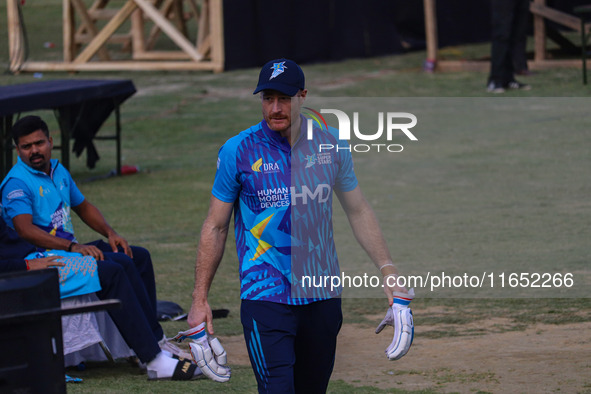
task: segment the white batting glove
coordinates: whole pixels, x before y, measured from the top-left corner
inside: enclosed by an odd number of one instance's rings
[[[375,330],[376,334],[380,333],[386,325],[394,326],[394,333],[393,340],[385,352],[389,360],[397,360],[404,356],[408,351],[412,344],[414,336],[414,327],[412,311],[409,306],[415,295],[412,287],[408,293],[393,292],[394,300],[393,305],[389,307],[386,316]]]
[[[191,343],[189,345],[194,362],[198,365],[204,375],[213,380],[219,382],[225,382],[229,380],[231,375],[231,369],[226,366],[227,360],[227,355],[225,350],[217,338],[209,336],[205,329],[205,322],[186,331],[179,332],[174,338],[178,343],[186,339],[190,339]]]

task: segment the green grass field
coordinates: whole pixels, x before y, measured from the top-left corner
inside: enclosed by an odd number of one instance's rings
[[[493,98],[485,92],[486,73],[468,72],[425,74],[421,69],[424,53],[414,52],[408,54],[304,66],[310,96],[319,101],[350,97],[351,102],[372,102],[370,98],[385,97],[418,116],[417,143],[404,142],[405,151],[399,154],[353,155],[361,186],[376,211],[394,258],[403,273],[438,273],[529,272],[574,273],[575,285],[572,289],[516,289],[509,291],[470,289],[436,293],[417,289],[415,311],[444,306],[449,314],[415,314],[416,325],[428,326],[426,338],[452,337],[459,333],[437,328],[441,325],[483,321],[499,315],[513,321],[510,330],[520,330],[535,323],[561,324],[591,321],[589,242],[591,235],[589,170],[591,166],[590,87],[581,84],[580,69],[542,70],[524,80],[534,86],[530,92],[510,92]],[[122,106],[123,142],[123,164],[140,166],[140,174],[88,181],[115,168],[114,145],[103,140],[96,143],[101,158],[94,170],[86,169],[84,156],[73,160],[71,171],[83,193],[101,210],[115,229],[133,243],[150,249],[155,265],[159,299],[175,301],[186,309],[190,307],[195,255],[200,227],[207,212],[218,148],[230,137],[260,120],[260,102],[252,93],[259,69],[247,69],[214,74],[208,72],[44,73],[39,79],[30,74],[0,75],[0,85],[64,78],[131,78],[139,91]],[[150,383],[132,366],[120,364],[90,364],[86,371],[71,370],[69,374],[85,378],[82,384],[68,386],[69,392],[146,392],[171,393],[192,390],[203,392],[256,392],[256,384],[250,367],[234,366],[232,380],[222,386],[211,381]],[[32,60],[61,58],[61,1],[26,2],[25,12]],[[217,336],[241,335],[236,253],[231,235],[209,299],[213,308],[229,308],[229,318],[215,321]],[[353,274],[377,274],[354,241],[337,203],[335,235],[344,270]],[[383,312],[385,303],[380,294],[352,291],[343,299],[345,322],[366,325],[369,330],[379,322],[372,317]],[[453,48],[453,52],[471,59],[486,56],[490,47],[486,43]],[[357,387],[342,381],[332,381],[329,392],[383,392],[376,387]],[[0,65],[7,69],[7,36],[0,24]],[[79,240],[90,241],[97,237],[79,221],[74,222]],[[186,328],[186,322],[163,322],[168,337]],[[50,111],[39,112],[50,124],[58,137],[55,119]],[[115,120],[109,119],[101,133],[111,133]],[[58,44],[53,50],[42,47],[45,40]],[[1,4],[0,15],[5,15],[5,4]]]

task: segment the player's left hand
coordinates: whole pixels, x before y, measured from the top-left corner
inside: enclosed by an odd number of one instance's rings
[[[57,261],[55,261],[61,258],[60,256],[50,256],[46,257],[42,257],[28,260],[27,265],[29,270],[38,270],[53,267],[58,267],[65,266],[65,263]]]
[[[190,348],[193,359],[206,377],[218,382],[225,382],[229,380],[231,375],[231,369],[226,365],[227,361],[227,355],[225,350],[217,338],[209,336],[205,329],[205,323],[202,323],[196,327],[180,332],[174,338],[178,343],[186,339],[191,339]]]
[[[115,253],[119,251],[119,247],[123,248],[123,252],[131,258],[133,258],[133,254],[131,249],[128,243],[125,238],[122,237],[116,233],[111,233],[108,237],[108,242],[112,249]]]
[[[414,326],[412,312],[409,305],[415,295],[414,289],[410,289],[407,293],[394,292],[393,297],[393,302],[392,306],[388,308],[386,316],[375,330],[376,334],[380,333],[387,325],[394,326],[394,334],[392,342],[385,351],[389,360],[396,360],[404,356],[409,350],[412,344],[414,337]]]

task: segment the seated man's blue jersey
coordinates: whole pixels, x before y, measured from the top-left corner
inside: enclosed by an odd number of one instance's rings
[[[18,158],[16,165],[11,169],[0,186],[2,194],[2,215],[7,225],[14,229],[12,218],[22,214],[30,214],[33,218],[33,224],[53,235],[70,240],[75,241],[74,232],[71,217],[71,208],[80,204],[84,201],[84,197],[76,185],[68,171],[55,159],[51,159],[51,174],[47,175],[28,166]]]
[[[227,141],[219,152],[217,169],[212,194],[221,201],[234,203],[236,244],[240,267],[241,299],[270,301],[287,304],[304,304],[340,295],[340,288],[331,292],[330,286],[310,286],[325,277],[340,274],[332,227],[332,190],[352,191],[357,185],[348,143],[337,139],[337,131],[333,129],[326,130],[314,129],[313,139],[307,140],[306,119],[302,117],[302,130],[293,147],[277,132],[269,129],[265,121],[253,126]],[[333,145],[334,149],[319,152],[319,144]],[[337,146],[348,149],[336,150]]]

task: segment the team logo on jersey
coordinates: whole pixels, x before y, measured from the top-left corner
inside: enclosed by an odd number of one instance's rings
[[[284,72],[287,67],[286,65],[285,67],[285,60],[284,62],[276,63],[275,62],[271,68],[274,71],[269,79],[270,80],[276,77]]]
[[[44,189],[41,185],[39,188],[39,193],[40,197],[44,197],[46,193],[47,195],[51,190],[46,188]]]
[[[306,160],[306,164],[305,168],[308,168],[314,166],[315,164],[324,165],[332,164],[332,157],[330,153],[316,153],[312,155],[306,155],[304,159]]]
[[[255,172],[264,173],[271,173],[280,172],[280,169],[278,163],[264,163],[261,157],[256,162],[251,165],[251,169]]]

